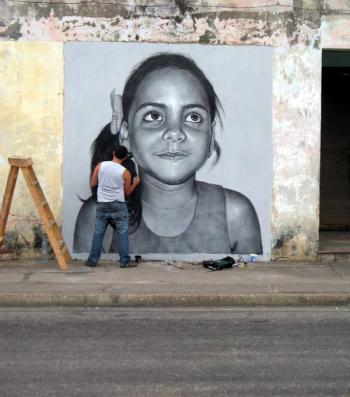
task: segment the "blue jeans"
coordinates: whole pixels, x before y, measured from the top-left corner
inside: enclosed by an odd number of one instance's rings
[[[102,249],[102,244],[107,226],[110,221],[115,224],[118,241],[116,249],[116,252],[119,252],[119,260],[121,266],[126,266],[130,261],[129,250],[128,227],[128,210],[125,202],[112,201],[114,202],[98,202],[96,209],[96,216],[95,229],[93,237],[91,250],[87,261],[97,265],[100,258]]]

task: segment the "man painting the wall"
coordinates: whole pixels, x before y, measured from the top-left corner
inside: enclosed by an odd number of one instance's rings
[[[130,172],[120,164],[127,158],[128,153],[126,147],[122,146],[117,146],[113,148],[113,157],[111,161],[104,161],[96,165],[91,178],[91,187],[97,186],[97,202],[95,228],[90,253],[86,263],[87,266],[96,267],[101,255],[103,239],[109,223],[115,224],[116,229],[118,245],[115,250],[119,252],[119,262],[122,269],[130,266],[128,227],[128,210],[125,201],[125,197],[131,194],[140,183],[140,179],[138,176],[132,179]]]

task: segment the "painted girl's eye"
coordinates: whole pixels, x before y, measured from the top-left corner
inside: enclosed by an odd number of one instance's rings
[[[163,119],[162,115],[159,112],[155,111],[151,111],[147,113],[146,113],[143,118],[144,120],[149,122],[158,121],[162,121]]]
[[[185,122],[198,123],[199,123],[203,121],[202,116],[197,113],[191,112],[185,118]]]

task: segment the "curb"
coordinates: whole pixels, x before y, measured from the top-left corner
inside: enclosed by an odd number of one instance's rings
[[[265,294],[220,294],[214,295],[192,294],[116,294],[103,293],[83,294],[31,294],[12,293],[8,294],[0,294],[0,307],[16,306],[51,307],[69,306],[92,307],[90,306],[103,307],[150,307],[154,306],[169,307],[218,306],[339,306],[350,305],[350,295],[347,293],[287,293]]]

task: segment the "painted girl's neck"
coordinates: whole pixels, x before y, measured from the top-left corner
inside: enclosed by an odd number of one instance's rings
[[[150,175],[144,172],[140,168],[140,174],[142,182],[142,202],[147,204],[152,207],[162,209],[167,209],[178,208],[189,202],[196,198],[195,175],[192,176],[187,180],[181,184],[173,185],[166,184],[156,179]]]

